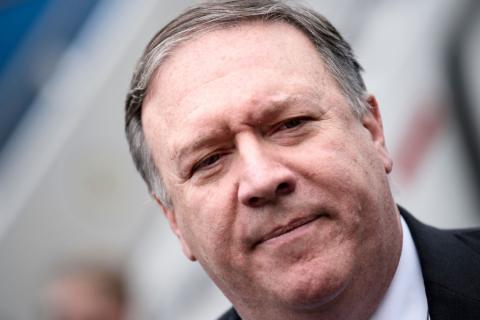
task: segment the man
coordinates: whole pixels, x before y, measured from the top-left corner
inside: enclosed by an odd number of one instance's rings
[[[325,18],[310,10],[271,0],[213,1],[193,7],[164,27],[149,43],[134,75],[126,105],[126,131],[135,163],[182,245],[185,255],[193,261],[197,260],[234,306],[221,319],[428,319],[478,319],[480,312],[478,240],[478,232],[468,236],[442,232],[422,225],[396,206],[389,188],[387,176],[392,169],[392,162],[385,145],[379,107],[374,96],[368,95],[360,73],[361,69],[348,44]],[[461,281],[451,272],[470,272]],[[450,260],[450,253],[463,261]]]
[[[67,268],[56,274],[52,280],[45,289],[43,299],[44,315],[41,319],[56,320],[126,320],[128,311],[127,288],[121,275],[113,270],[91,265],[78,265],[78,266]]]

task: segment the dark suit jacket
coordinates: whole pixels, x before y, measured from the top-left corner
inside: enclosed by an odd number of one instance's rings
[[[440,230],[426,225],[418,221],[404,209],[399,207],[400,211],[410,230],[419,256],[425,285],[429,311],[431,320],[480,320],[480,229]],[[242,320],[233,308],[224,313],[218,320]]]
[[[425,285],[429,311],[432,320],[448,320],[446,319],[480,320],[480,229],[446,230],[440,230],[421,223],[402,208],[400,208],[401,213],[405,220],[410,230],[419,256]]]

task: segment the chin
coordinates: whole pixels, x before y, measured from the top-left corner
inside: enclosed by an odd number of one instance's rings
[[[327,306],[328,305],[341,296],[342,292],[348,287],[349,282],[349,278],[338,270],[328,270],[333,272],[319,275],[318,272],[304,273],[300,279],[295,279],[295,282],[284,283],[284,289],[279,292],[284,303],[294,309],[308,311],[313,309],[317,310],[323,306]]]

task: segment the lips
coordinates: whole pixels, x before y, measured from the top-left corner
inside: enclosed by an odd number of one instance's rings
[[[287,223],[287,224],[279,226],[275,228],[270,232],[269,232],[264,236],[257,242],[257,245],[272,239],[279,237],[314,221],[321,217],[321,215],[314,215],[316,216],[311,216],[307,217],[294,219]]]

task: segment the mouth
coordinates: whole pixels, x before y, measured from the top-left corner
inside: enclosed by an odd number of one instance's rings
[[[260,239],[256,244],[257,245],[279,238],[295,231],[300,228],[310,224],[324,216],[322,215],[314,215],[316,216],[311,216],[303,218],[295,219],[291,221],[285,225],[281,226],[275,228]]]

